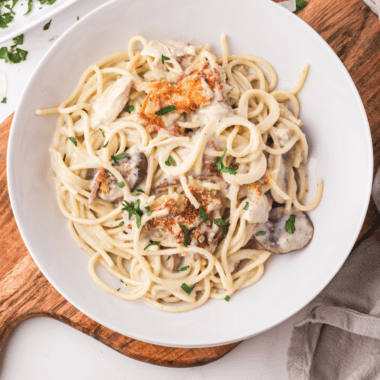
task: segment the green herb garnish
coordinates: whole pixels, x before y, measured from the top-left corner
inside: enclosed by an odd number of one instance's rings
[[[246,202],[244,208],[244,210],[248,210],[249,208],[249,202]]]
[[[117,185],[120,189],[121,188],[125,187],[125,183],[122,181],[120,182],[118,182]]]
[[[181,268],[180,269],[179,271],[187,271],[185,270],[189,269],[189,265]]]
[[[220,159],[216,162],[216,166],[217,168],[220,173],[227,173],[232,175],[236,175],[238,167],[236,166],[232,169],[228,167],[227,167],[223,164],[223,160],[225,155],[227,151],[227,147]]]
[[[266,235],[266,231],[258,231],[256,234],[256,236],[265,236]]]
[[[119,166],[118,161],[122,159],[123,158],[124,158],[130,154],[127,153],[121,153],[117,155],[112,155],[111,158],[114,162],[113,165],[115,166]]]
[[[7,99],[8,98],[4,97],[1,102],[2,103],[7,103]]]
[[[77,16],[77,21],[79,21],[79,16]]]
[[[225,301],[229,302],[231,298],[229,298],[231,297],[227,295],[224,299],[225,299]]]
[[[121,288],[120,288],[118,289],[116,290],[119,291],[120,291]]]
[[[121,278],[120,281],[121,282],[123,283],[123,280]]]
[[[167,261],[173,256],[169,256],[166,261]]]
[[[108,140],[107,142],[104,146],[103,144],[103,148],[106,148],[108,146],[109,142]]]
[[[191,234],[193,230],[194,229],[190,229],[190,231],[185,225],[181,225],[182,230],[185,235],[184,242],[184,246],[187,247]]]
[[[208,217],[205,211],[200,207],[199,209],[199,213],[202,218],[204,221],[205,222],[209,221],[208,220]]]
[[[122,227],[124,225],[124,221],[123,221],[119,223],[119,226]]]
[[[146,211],[147,209],[147,216],[149,216],[153,213],[152,212],[149,207],[150,206],[145,207]]]
[[[141,189],[137,189],[130,195],[135,196],[137,196],[139,192],[140,193],[146,193]]]
[[[158,245],[161,243],[158,241],[153,241],[153,242],[147,245],[144,249],[145,251],[148,247]]]
[[[104,131],[100,128],[99,129],[101,132],[103,137],[105,137]]]
[[[23,34],[13,38],[14,43],[15,44],[11,46],[9,52],[7,47],[4,47],[0,48],[0,59],[4,59],[6,63],[10,62],[15,64],[21,62],[25,60],[28,53],[27,51],[17,48],[17,46],[23,44]],[[0,0],[0,7],[1,5],[1,1],[3,0]],[[1,20],[0,22],[0,28],[1,26]]]
[[[189,296],[190,294],[194,288],[195,287],[195,283],[192,287],[190,287],[185,283],[184,282],[181,286],[182,290],[183,289]]]
[[[176,110],[176,107],[173,105],[169,105],[171,106],[167,106],[159,110],[160,111],[155,112],[156,115],[160,116],[164,115],[168,113]]]
[[[77,141],[75,137],[69,137],[69,139],[75,146],[76,148],[77,146]]]
[[[170,155],[167,160],[166,159],[165,163],[167,166],[171,166],[175,161]]]
[[[43,30],[48,30],[50,27],[52,20],[50,20],[43,28]]]
[[[140,208],[140,200],[138,199],[133,205],[130,203],[124,200],[123,202],[123,206],[125,206],[121,209],[124,211],[127,211],[128,213],[129,220],[131,219],[132,215],[135,215],[136,217],[136,223],[138,228],[140,228],[141,224],[141,217],[143,214],[142,210]]]
[[[166,60],[170,60],[170,58],[165,56],[162,54],[161,58],[161,62],[164,66],[164,61]]]
[[[292,213],[286,222],[285,226],[285,230],[290,234],[294,234],[295,230],[295,215],[293,214]]]
[[[307,2],[303,0],[296,0],[296,11],[292,12],[295,13],[296,13],[307,6]]]
[[[131,106],[126,107],[126,111],[129,113],[130,113],[135,110],[133,109],[135,108],[134,105],[129,105]]]
[[[228,227],[230,226],[230,222],[225,223],[222,219],[218,218],[216,219],[214,219],[214,225],[215,223],[220,230],[221,230],[223,235],[225,236],[227,235]]]

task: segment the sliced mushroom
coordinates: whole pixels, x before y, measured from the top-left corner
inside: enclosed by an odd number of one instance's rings
[[[119,160],[118,161],[118,166],[113,165],[122,175],[131,191],[134,191],[141,182],[146,178],[148,165],[146,155],[141,152],[132,152],[127,156]],[[87,206],[88,207],[93,204],[97,196],[107,202],[115,202],[123,198],[123,193],[121,188],[117,186],[118,181],[116,177],[109,171],[102,167],[95,175],[91,185],[92,191]]]
[[[307,245],[312,239],[314,230],[312,222],[306,213],[298,210],[292,209],[290,213],[286,213],[284,207],[278,207],[271,210],[269,214],[269,221],[259,226],[255,231],[254,236],[258,243],[265,249],[277,254],[282,254],[301,249]],[[285,228],[287,222],[292,214],[295,216],[295,222],[294,224],[295,230],[293,234],[289,233]]]
[[[183,257],[179,254],[174,254],[174,255],[167,256],[169,255],[165,255],[162,257],[162,261],[165,268],[166,269],[173,272],[178,272],[176,271],[180,268],[183,261]]]

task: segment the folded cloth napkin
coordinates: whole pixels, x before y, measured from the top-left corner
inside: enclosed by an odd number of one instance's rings
[[[371,9],[374,13],[380,17],[380,0],[364,0],[364,1]]]

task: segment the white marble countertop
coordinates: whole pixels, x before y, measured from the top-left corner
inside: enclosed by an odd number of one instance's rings
[[[33,380],[52,379],[56,380],[79,379],[103,380],[108,379],[120,380],[125,379],[153,379],[157,380],[170,378],[183,379],[256,379],[286,379],[286,353],[293,324],[305,317],[305,308],[290,319],[267,332],[245,341],[220,360],[202,367],[178,369],[159,367],[139,362],[124,356],[93,339],[57,321],[43,318],[29,320],[18,326],[7,343],[4,354],[0,362],[0,379],[12,380],[21,379]],[[6,64],[0,59],[0,70],[8,76],[7,104],[0,104],[0,123],[14,111],[27,80],[42,57],[58,37],[77,20],[77,16],[82,17],[107,0],[95,0],[87,1],[81,0],[54,17],[49,30],[43,31],[42,24],[24,34],[24,44],[20,47],[29,52],[26,61],[15,65]],[[11,41],[1,45],[10,47]]]

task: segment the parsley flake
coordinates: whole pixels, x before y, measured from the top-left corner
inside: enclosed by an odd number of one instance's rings
[[[182,290],[183,289],[189,296],[190,294],[194,288],[195,287],[195,283],[192,287],[190,287],[185,283],[184,282],[181,286]]]
[[[246,202],[244,208],[244,210],[248,210],[249,208],[249,202]]]
[[[122,181],[120,182],[118,182],[117,185],[120,189],[121,188],[125,187],[125,183]]]
[[[79,16],[77,16],[77,21],[79,21]]]
[[[130,195],[135,196],[137,196],[139,192],[140,193],[146,193],[141,189],[137,189]]]
[[[6,63],[10,62],[15,64],[21,62],[25,60],[28,53],[27,51],[17,48],[17,46],[23,44],[23,34],[22,34],[12,39],[14,43],[15,44],[10,47],[9,52],[7,47],[4,47],[0,48],[0,59],[4,59]],[[2,15],[0,13],[0,28],[2,27],[1,24],[1,17]],[[0,0],[0,6],[2,5],[1,4],[3,0]]]
[[[150,206],[145,207],[146,211],[147,209],[147,216],[149,216],[153,213],[152,212],[149,207]]]
[[[181,268],[180,269],[179,271],[187,271],[185,270],[189,269],[189,265]]]
[[[187,247],[188,245],[189,240],[192,232],[194,230],[192,229],[189,230],[185,225],[181,225],[182,230],[185,235],[184,242],[184,246]]]
[[[147,245],[144,249],[145,251],[148,247],[158,245],[161,243],[158,241],[153,241],[153,242]]]
[[[124,225],[124,221],[123,221],[119,223],[119,226],[122,227]]]
[[[69,139],[75,146],[76,148],[77,146],[77,141],[75,137],[69,137]]]
[[[2,103],[7,103],[7,97],[4,97],[1,102]]]
[[[127,211],[128,213],[129,220],[131,219],[132,215],[135,215],[136,217],[136,223],[138,228],[140,228],[141,224],[141,217],[143,214],[142,210],[140,208],[140,200],[138,199],[133,205],[125,200],[124,200],[122,205],[125,206],[121,209],[124,211]]]
[[[122,159],[123,158],[124,158],[130,154],[127,153],[121,153],[117,155],[112,155],[111,158],[114,162],[113,163],[114,166],[119,166],[118,161]]]
[[[135,110],[133,109],[135,108],[134,105],[129,105],[131,106],[126,107],[126,112],[130,113]]]
[[[231,297],[227,295],[224,299],[225,299],[225,301],[229,302],[231,298]]]
[[[295,230],[295,215],[293,214],[292,213],[286,222],[285,226],[285,230],[290,234],[294,234]]]
[[[225,236],[227,235],[228,227],[230,226],[230,222],[225,223],[222,219],[218,218],[216,219],[214,219],[214,224],[221,230],[223,235]]]
[[[116,290],[119,291],[120,291],[121,288],[120,288],[118,289]]]
[[[170,58],[165,56],[162,54],[161,58],[161,62],[164,66],[164,61],[166,60],[170,60]]]
[[[208,220],[208,217],[205,211],[200,207],[199,209],[199,213],[202,218],[204,221],[205,222],[209,221]]]
[[[176,110],[176,107],[173,105],[169,105],[171,106],[167,106],[163,108],[156,112],[154,113],[158,116],[161,116],[166,114],[168,113]]]
[[[256,236],[265,236],[266,235],[266,231],[258,231],[256,234]]]
[[[217,168],[220,173],[227,173],[232,175],[236,175],[238,167],[236,165],[235,167],[231,169],[232,168],[227,167],[223,164],[223,160],[225,155],[227,151],[227,147],[219,160],[215,164]]]
[[[121,282],[123,283],[123,280],[121,278],[120,281]]]
[[[108,146],[109,142],[109,140],[104,146],[103,144],[103,148],[106,148]]]
[[[173,256],[169,256],[166,261],[167,261]]]
[[[50,20],[43,28],[43,30],[48,30],[50,27],[52,20]]]
[[[167,160],[165,162],[166,166],[171,166],[175,161],[170,155]]]
[[[100,128],[99,129],[101,132],[103,137],[105,137],[104,131]]]

